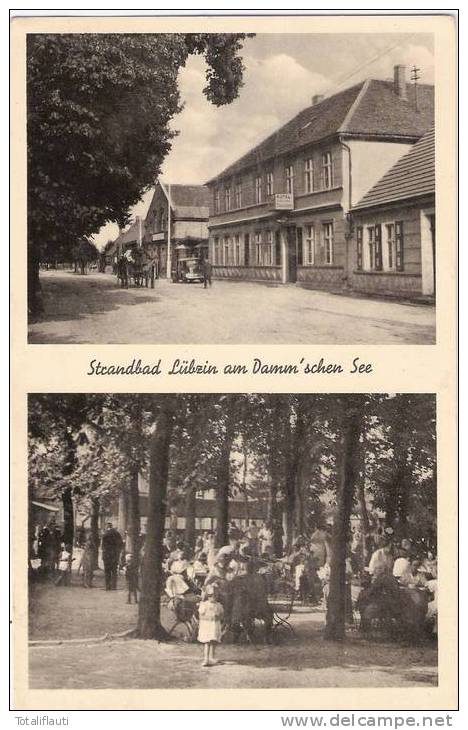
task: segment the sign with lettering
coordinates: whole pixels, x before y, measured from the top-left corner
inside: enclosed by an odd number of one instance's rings
[[[294,197],[292,193],[281,193],[279,194],[275,194],[274,199],[274,206],[275,210],[294,210]]]

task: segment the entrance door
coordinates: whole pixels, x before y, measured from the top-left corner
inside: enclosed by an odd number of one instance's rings
[[[436,289],[436,235],[435,214],[431,214],[429,217],[430,223],[431,236],[432,248],[433,275],[433,290],[435,295]]]
[[[435,261],[435,214],[433,209],[420,211],[421,252],[422,295],[435,295],[435,276],[436,272]]]
[[[287,258],[288,262],[287,271],[287,281],[294,284],[297,280],[297,249],[296,226],[287,226]]]

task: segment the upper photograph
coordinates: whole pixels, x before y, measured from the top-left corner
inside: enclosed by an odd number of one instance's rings
[[[435,345],[436,245],[434,81],[434,37],[426,33],[298,34],[71,33],[27,35],[28,251],[28,342],[35,344],[376,344]]]

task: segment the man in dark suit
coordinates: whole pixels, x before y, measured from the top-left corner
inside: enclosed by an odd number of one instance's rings
[[[204,287],[206,290],[208,283],[211,288],[212,284],[212,266],[210,261],[206,258],[204,258],[202,263],[202,267]]]
[[[119,532],[109,522],[103,535],[101,545],[105,576],[105,584],[106,590],[116,590],[117,586],[117,577],[119,560],[123,545],[123,541]]]

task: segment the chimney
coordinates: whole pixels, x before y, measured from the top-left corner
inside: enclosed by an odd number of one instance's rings
[[[313,106],[321,102],[324,98],[324,96],[319,94],[316,94],[312,96],[312,104]]]
[[[397,96],[398,96],[402,99],[407,99],[406,69],[406,65],[395,65],[394,68],[394,90]]]

